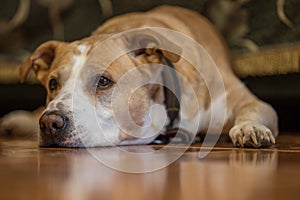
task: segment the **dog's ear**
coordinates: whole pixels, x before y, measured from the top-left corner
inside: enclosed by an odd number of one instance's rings
[[[48,41],[39,46],[27,60],[21,65],[20,70],[20,81],[21,83],[25,82],[28,76],[29,72],[33,69],[39,81],[42,82],[42,77],[44,73],[42,72],[48,72],[56,54],[56,51],[59,45],[64,45],[65,43],[64,42],[54,41]]]
[[[167,58],[168,59],[172,62],[174,63],[179,61],[182,49],[177,45],[173,42],[166,38],[163,34],[149,28],[142,28],[144,29],[135,30],[125,34],[124,37],[125,44],[127,48],[133,52],[134,56],[144,55],[148,58],[150,62],[156,62],[162,58],[163,57]]]

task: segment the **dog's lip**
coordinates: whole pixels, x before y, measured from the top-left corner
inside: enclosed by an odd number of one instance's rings
[[[48,143],[46,144],[45,142],[40,144],[39,146],[43,148],[56,148],[60,147],[65,148],[63,147],[72,148],[84,148],[85,146],[80,139],[76,139],[76,140],[69,141],[67,142],[63,141],[57,142],[53,141],[53,143]]]

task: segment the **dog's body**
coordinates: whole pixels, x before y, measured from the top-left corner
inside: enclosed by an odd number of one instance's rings
[[[181,128],[191,131],[197,119],[197,131],[201,132],[212,131],[211,126],[218,126],[224,122],[223,133],[228,133],[234,145],[258,147],[272,145],[278,133],[277,126],[277,115],[271,107],[254,96],[248,90],[235,76],[231,70],[231,60],[227,49],[223,41],[217,32],[207,20],[193,11],[177,7],[163,6],[144,13],[133,13],[120,16],[109,20],[94,32],[90,37],[70,43],[51,41],[40,46],[24,64],[21,69],[21,81],[25,80],[29,71],[34,68],[38,79],[48,90],[47,107],[40,120],[40,145],[44,146],[53,145],[68,147],[93,146],[102,146],[124,144],[138,144],[151,142],[163,129],[161,121],[165,120],[166,113],[165,98],[163,87],[155,85],[151,87],[143,85],[133,92],[131,86],[146,80],[150,82],[155,79],[156,83],[160,83],[162,78],[157,70],[144,70],[138,66],[149,63],[161,63],[166,59],[173,62],[175,69],[183,78],[179,77],[179,82],[181,94],[180,102],[181,110],[179,118],[181,122]],[[217,66],[217,70],[222,80],[224,93],[217,80],[216,75],[211,62],[204,66],[197,66],[201,76],[190,62],[156,46],[144,49],[133,55],[128,53],[117,58],[105,68],[101,65],[103,58],[89,59],[94,49],[114,34],[133,29],[140,29],[149,42],[162,43],[166,41],[167,45],[179,46],[183,48],[174,54],[179,54],[189,50],[182,44],[177,44],[172,40],[161,40],[159,34],[139,28],[153,27],[170,29],[182,33],[193,39],[203,47]],[[111,100],[114,97],[118,97],[118,92],[113,93],[113,89],[126,73],[136,68],[140,71],[133,73],[121,93],[131,93],[127,103],[128,108],[124,109],[122,99]],[[216,112],[212,112],[212,107],[224,110],[224,118],[216,116]],[[200,53],[196,48],[190,51],[196,58]],[[191,92],[187,87],[184,78],[195,93],[194,100]],[[82,66],[88,60],[92,60],[93,66]],[[124,121],[125,128],[121,128],[117,121]],[[115,120],[115,112],[121,115],[121,119]],[[128,122],[128,115],[134,123],[138,128]],[[88,116],[96,116],[95,122]],[[95,123],[101,127],[101,135]],[[123,110],[129,111],[130,115],[125,114]],[[134,43],[138,40],[139,36],[134,38]],[[156,109],[150,109],[155,103]],[[178,119],[173,126],[178,126]],[[127,132],[134,129],[135,133]],[[74,91],[74,84],[78,86]],[[127,38],[129,43],[133,41]],[[213,88],[214,92],[208,91]],[[169,124],[165,122],[163,126]]]

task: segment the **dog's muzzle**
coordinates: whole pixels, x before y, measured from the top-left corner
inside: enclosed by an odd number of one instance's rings
[[[48,136],[54,137],[58,136],[65,130],[68,125],[68,119],[62,112],[58,111],[52,111],[48,112],[45,112],[41,117],[39,121],[40,129],[44,135],[45,134]]]

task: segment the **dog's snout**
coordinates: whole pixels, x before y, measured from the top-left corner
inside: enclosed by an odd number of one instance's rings
[[[50,111],[52,112],[47,112],[42,115],[39,121],[40,128],[43,133],[48,135],[51,136],[55,136],[58,134],[67,127],[68,119],[62,112],[58,111]]]

